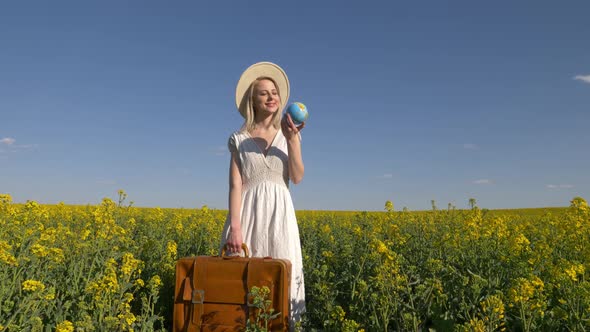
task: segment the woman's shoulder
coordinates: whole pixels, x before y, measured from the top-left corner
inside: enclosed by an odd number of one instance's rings
[[[240,129],[235,131],[230,134],[229,139],[238,140],[242,140],[247,137],[248,134],[247,131],[243,130],[244,129]]]
[[[229,135],[228,142],[228,147],[231,152],[235,152],[238,151],[242,141],[244,141],[247,137],[247,132],[240,129],[240,130],[235,131]]]

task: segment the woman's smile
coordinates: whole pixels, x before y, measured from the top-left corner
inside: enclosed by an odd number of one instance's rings
[[[259,80],[254,89],[254,94],[253,98],[254,108],[263,111],[273,113],[278,110],[280,101],[280,97],[276,88],[273,82],[267,79]]]

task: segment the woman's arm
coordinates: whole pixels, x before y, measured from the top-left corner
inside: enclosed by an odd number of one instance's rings
[[[292,121],[288,113],[281,123],[283,133],[287,141],[289,161],[289,177],[294,184],[298,184],[303,179],[304,173],[304,167],[301,150],[301,141],[299,133],[304,127],[306,123],[302,123],[298,128]]]
[[[229,178],[229,204],[230,226],[230,233],[227,242],[226,241],[228,251],[234,253],[240,252],[242,243],[241,218],[241,210],[242,180],[238,165],[237,164],[237,152],[233,152],[231,156]]]

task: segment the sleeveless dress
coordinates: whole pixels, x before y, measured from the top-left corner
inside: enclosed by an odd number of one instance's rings
[[[274,258],[287,259],[291,261],[292,267],[290,310],[291,330],[305,311],[305,296],[302,257],[299,233],[294,207],[288,186],[289,182],[288,155],[287,142],[280,128],[265,156],[259,146],[247,131],[234,132],[227,141],[230,152],[237,152],[239,157],[237,161],[242,180],[241,225],[243,242],[249,247],[251,257],[261,257],[270,256]],[[231,222],[229,213],[222,233],[221,246],[227,241]]]

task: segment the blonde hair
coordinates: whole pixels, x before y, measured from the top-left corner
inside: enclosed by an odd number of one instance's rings
[[[278,106],[278,110],[272,117],[272,124],[275,129],[279,129],[280,125],[282,109],[282,100],[280,91],[278,86],[276,82],[272,78],[263,76],[259,77],[253,81],[247,91],[246,99],[245,112],[245,120],[243,125],[240,131],[246,131],[250,132],[256,128],[255,118],[254,99],[254,90],[256,86],[259,82],[263,80],[267,80],[271,81],[274,85],[277,91],[279,97]]]

